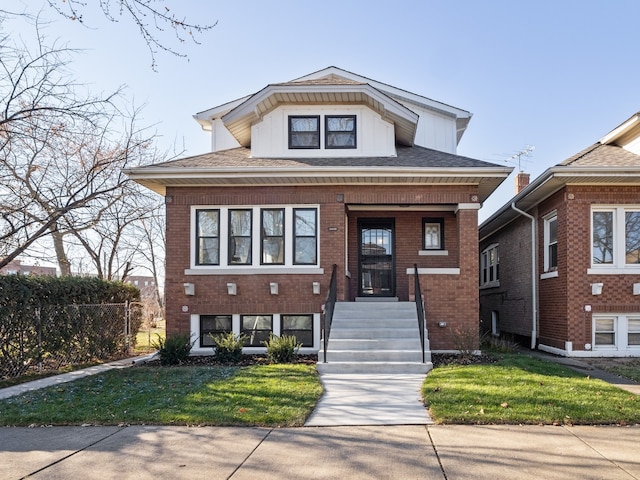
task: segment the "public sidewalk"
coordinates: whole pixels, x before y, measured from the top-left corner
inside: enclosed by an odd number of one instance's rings
[[[640,479],[640,427],[592,426],[466,426],[412,425],[397,426],[306,427],[277,429],[256,428],[147,426],[103,427],[0,428],[0,476],[3,480],[34,479],[60,480],[123,479],[149,480],[166,479],[250,479],[403,479],[539,480],[594,479],[625,480]]]

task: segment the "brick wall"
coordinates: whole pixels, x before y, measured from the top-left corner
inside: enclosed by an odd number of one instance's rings
[[[480,253],[493,244],[498,244],[499,258],[500,280],[499,286],[480,289],[480,310],[481,328],[483,332],[491,331],[492,311],[498,312],[498,329],[504,335],[512,335],[518,337],[531,337],[532,325],[531,240],[531,220],[523,216],[519,216],[504,228],[490,237],[482,241],[479,248]]]
[[[359,218],[395,218],[396,248],[397,296],[402,300],[408,300],[413,288],[413,275],[406,275],[406,269],[416,263],[423,268],[461,268],[461,275],[444,275],[422,276],[424,294],[427,300],[428,326],[433,349],[453,349],[456,345],[451,333],[456,329],[472,330],[477,339],[478,306],[477,277],[478,248],[477,243],[477,210],[419,212],[407,211],[390,212],[372,211],[348,211],[348,205],[453,205],[470,202],[470,196],[477,193],[474,188],[461,186],[446,187],[358,186],[271,187],[227,188],[223,187],[183,188],[172,187],[167,189],[167,253],[165,291],[168,334],[189,330],[190,314],[213,314],[308,313],[319,312],[324,302],[333,264],[338,264],[338,300],[352,300],[358,293],[358,243],[357,224]],[[320,259],[324,274],[288,275],[184,275],[190,264],[191,205],[272,205],[319,204]],[[421,256],[417,253],[422,247],[422,217],[444,217],[445,246],[449,256]],[[194,283],[196,293],[193,297],[184,294],[183,283]],[[225,286],[229,282],[236,282],[238,294],[230,297]],[[279,283],[279,295],[269,295],[269,282]],[[348,242],[350,277],[346,277],[344,264]],[[312,294],[312,282],[321,283],[321,295]],[[436,321],[447,321],[448,328],[438,330]],[[344,241],[348,218],[348,240]]]

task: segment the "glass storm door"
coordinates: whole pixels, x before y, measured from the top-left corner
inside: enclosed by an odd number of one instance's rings
[[[395,277],[393,253],[394,249],[394,225],[393,220],[378,220],[374,221],[362,220],[359,226],[360,247],[359,258],[359,296],[395,296]]]

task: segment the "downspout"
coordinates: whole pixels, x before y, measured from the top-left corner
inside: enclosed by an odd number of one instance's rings
[[[537,333],[537,309],[538,304],[537,295],[536,257],[536,231],[535,218],[531,215],[517,208],[514,201],[511,204],[511,208],[518,213],[530,219],[531,221],[531,265],[532,271],[531,275],[532,287],[532,320],[531,343],[531,348],[533,351],[536,347]]]

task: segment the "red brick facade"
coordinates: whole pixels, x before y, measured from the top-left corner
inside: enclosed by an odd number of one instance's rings
[[[471,197],[477,194],[475,187],[447,186],[345,186],[216,187],[167,188],[167,250],[165,296],[166,300],[167,333],[188,332],[191,327],[191,315],[206,314],[302,314],[319,313],[325,300],[333,264],[337,265],[338,301],[353,301],[358,294],[358,220],[365,218],[386,218],[395,220],[395,261],[396,297],[405,302],[413,295],[413,275],[406,272],[416,264],[419,268],[438,269],[460,269],[460,274],[423,274],[421,278],[430,341],[432,350],[457,349],[454,332],[465,330],[477,340],[478,326],[478,300],[477,279],[478,257],[477,228],[477,204],[469,204]],[[190,268],[192,241],[191,209],[193,205],[228,206],[319,205],[319,250],[321,273],[304,274],[196,275],[184,273]],[[443,218],[446,255],[430,256],[421,255],[423,218]],[[195,295],[185,296],[183,283],[194,283]],[[237,295],[228,295],[226,285],[230,282],[237,284]],[[272,281],[279,284],[279,295],[270,295],[269,286]],[[312,282],[320,282],[321,295],[313,294]],[[438,322],[446,322],[447,327],[438,327]],[[396,205],[391,212],[385,205]],[[406,211],[397,205],[407,205]]]
[[[640,315],[640,297],[633,294],[633,285],[640,282],[640,274],[606,274],[595,272],[591,264],[592,252],[592,208],[598,206],[640,206],[640,186],[587,186],[569,185],[550,196],[529,211],[536,219],[537,270],[536,277],[538,284],[538,345],[571,353],[590,355],[593,344],[593,315],[603,313]],[[499,312],[501,334],[531,337],[531,315],[530,220],[521,216],[482,241],[479,249],[498,242],[500,251],[500,286],[481,290],[480,298],[482,330],[490,330],[491,311]],[[541,278],[544,268],[544,218],[555,212],[557,216],[557,276]],[[603,283],[602,295],[594,295],[590,286],[594,283]]]

